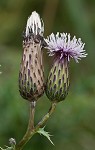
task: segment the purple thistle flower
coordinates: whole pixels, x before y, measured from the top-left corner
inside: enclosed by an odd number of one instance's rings
[[[60,33],[58,32],[55,36],[53,33],[46,39],[45,40],[46,44],[47,44],[46,48],[48,49],[49,56],[53,56],[54,54],[55,58],[48,76],[46,85],[46,89],[45,91],[47,96],[51,101],[55,102],[59,102],[65,99],[68,93],[70,83],[69,82],[69,72],[68,65],[71,58],[74,58],[77,63],[79,59],[80,59],[87,56],[87,55],[84,49],[84,45],[86,45],[81,41],[80,37],[78,40],[74,35],[73,39],[70,38],[70,34],[64,33]]]
[[[81,38],[78,39],[77,40],[75,35],[72,40],[70,34],[64,33],[59,33],[58,31],[56,35],[53,34],[53,33],[45,39],[46,44],[47,42],[47,48],[46,46],[47,50],[48,48],[49,56],[57,55],[58,56],[59,54],[60,58],[60,59],[64,59],[64,57],[67,57],[67,60],[70,61],[70,58],[74,58],[77,63],[79,58],[80,59],[87,56],[86,52],[85,52],[84,48],[85,42],[84,44],[81,40]]]

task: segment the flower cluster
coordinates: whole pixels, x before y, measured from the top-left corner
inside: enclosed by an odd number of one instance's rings
[[[38,99],[43,93],[45,89],[45,91],[47,96],[51,101],[55,101],[58,102],[64,100],[68,93],[69,85],[69,74],[68,63],[72,57],[77,62],[82,58],[87,56],[87,54],[84,49],[85,43],[82,42],[80,37],[77,39],[75,35],[72,39],[70,34],[57,32],[56,36],[53,33],[46,38],[46,40],[43,36],[44,30],[44,25],[43,21],[40,17],[39,14],[34,11],[28,19],[27,22],[26,29],[24,34],[23,47],[24,50],[20,69],[19,83],[20,91],[21,95],[26,99],[30,101],[35,101],[35,99]],[[44,83],[43,67],[42,56],[42,49],[43,47],[47,49],[48,49],[49,56],[54,56],[54,59],[53,64],[49,73],[46,83]]]

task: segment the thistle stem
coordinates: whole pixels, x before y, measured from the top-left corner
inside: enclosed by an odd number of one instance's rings
[[[49,118],[52,114],[54,111],[56,107],[56,104],[58,103],[52,103],[52,104],[48,112],[41,120],[36,126],[35,128],[36,130],[44,126],[44,125]]]
[[[42,121],[38,121],[40,122],[34,127],[34,120],[33,122],[34,118],[34,113],[35,107],[32,107],[32,104],[30,107],[30,115],[28,127],[26,133],[22,139],[19,143],[20,144],[16,145],[15,150],[22,150],[25,145],[31,138],[36,132],[37,134],[38,129],[44,126],[44,125],[47,121],[54,111],[56,107],[56,104],[58,103],[52,103],[52,104],[48,112],[41,120]]]
[[[35,108],[36,102],[34,101],[35,102],[31,102],[30,105],[30,115],[28,127],[28,130],[32,130],[34,127],[34,120]]]
[[[36,102],[34,101],[35,102],[31,102],[30,105],[30,113],[28,126],[27,130],[25,134],[22,139],[16,147],[15,149],[17,150],[21,150],[27,142],[28,142],[32,135],[32,132],[34,134],[33,130],[34,128],[34,120],[35,108]]]

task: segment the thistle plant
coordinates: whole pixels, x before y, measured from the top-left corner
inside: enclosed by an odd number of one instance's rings
[[[44,130],[44,126],[49,118],[51,116],[55,109],[58,102],[63,101],[66,97],[68,93],[70,83],[69,78],[69,70],[68,68],[70,60],[72,57],[77,63],[79,59],[80,59],[87,56],[87,55],[84,49],[84,44],[79,37],[79,39],[76,39],[75,35],[71,40],[71,38],[70,34],[64,33],[57,33],[55,36],[53,33],[46,38],[46,40],[43,36],[44,32],[44,25],[43,21],[40,17],[39,14],[34,11],[28,19],[27,22],[26,28],[23,34],[23,53],[20,67],[19,76],[19,87],[20,95],[26,100],[27,100],[30,105],[30,114],[28,126],[27,130],[25,134],[18,144],[17,142],[16,144],[16,140],[12,138],[9,141],[11,146],[4,149],[9,150],[22,150],[27,142],[31,139],[34,134],[38,133],[43,135],[48,138],[49,141],[53,144],[53,143],[50,138],[50,134]],[[39,121],[37,125],[34,124],[34,121],[35,107],[38,99],[43,95],[44,91],[51,102],[51,106],[49,110],[43,118]],[[48,50],[49,56],[53,56],[54,57],[52,67],[51,67],[46,83],[44,77],[44,72],[43,57],[42,52],[43,54],[43,47]],[[0,149],[4,150],[3,148]]]

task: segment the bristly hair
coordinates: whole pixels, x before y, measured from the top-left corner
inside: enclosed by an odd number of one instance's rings
[[[41,20],[39,14],[35,11],[33,12],[32,12],[31,16],[28,18],[26,28],[26,32],[25,30],[26,37],[30,35],[31,33],[36,35],[40,34],[39,35],[43,36],[44,30],[44,24],[42,18]]]
[[[70,34],[64,33],[59,33],[58,31],[56,35],[53,34],[53,33],[46,38],[48,39],[45,39],[45,41],[47,44],[46,48],[48,49],[49,56],[51,56],[55,55],[55,56],[59,55],[60,61],[62,58],[62,60],[67,57],[67,60],[70,61],[70,58],[74,58],[77,63],[78,61],[78,60],[82,58],[87,56],[87,54],[84,49],[85,42],[84,44],[79,37],[77,40],[75,35],[71,40],[71,38]]]
[[[35,43],[37,43],[41,42],[41,46],[44,47],[46,46],[46,42],[45,42],[43,37],[44,31],[44,23],[42,19],[40,18],[39,14],[35,11],[33,12],[32,12],[31,16],[28,18],[26,27],[24,32],[23,33],[23,44],[24,44],[31,39],[33,39]]]

